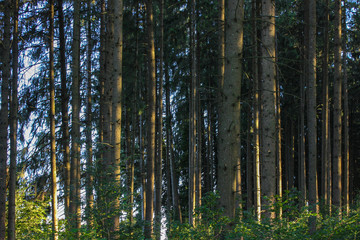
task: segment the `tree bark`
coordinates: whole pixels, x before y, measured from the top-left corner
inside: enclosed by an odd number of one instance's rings
[[[4,36],[2,53],[2,76],[1,95],[0,130],[0,239],[5,239],[5,235],[6,231],[5,227],[6,209],[6,193],[7,165],[7,154],[8,146],[7,142],[8,136],[8,131],[9,101],[9,90],[10,68],[10,34],[11,25],[10,21],[11,5],[11,0],[6,0],[4,3]]]
[[[263,200],[262,204],[264,211],[264,216],[267,218],[274,219],[276,214],[270,209],[275,202],[276,186],[276,148],[274,139],[277,139],[276,128],[275,103],[276,97],[275,55],[275,0],[264,0],[262,3],[262,32],[261,36],[262,44],[261,54],[262,56],[261,83],[262,87],[261,94],[261,103],[262,107],[261,118],[261,126],[262,142],[261,146],[262,158],[261,184]]]
[[[342,184],[342,118],[342,76],[342,72],[341,55],[342,49],[341,36],[342,32],[341,21],[341,0],[335,0],[335,20],[334,24],[335,30],[334,61],[335,59],[334,68],[334,113],[333,117],[334,121],[333,126],[333,179],[333,193],[332,204],[340,211],[341,204]]]
[[[49,41],[50,45],[49,57],[50,61],[49,63],[50,67],[49,78],[50,105],[49,119],[50,121],[50,141],[51,175],[51,182],[52,192],[51,196],[52,200],[52,223],[53,239],[56,240],[58,239],[58,227],[57,204],[57,188],[56,155],[56,150],[55,127],[55,96],[54,65],[54,0],[50,0],[50,25],[49,29],[50,33],[49,32],[50,37]]]
[[[154,176],[155,154],[155,131],[156,99],[156,92],[155,59],[154,31],[153,11],[152,4],[152,0],[146,0],[146,8],[147,32],[148,44],[147,48],[148,66],[148,106],[147,127],[148,131],[147,148],[147,155],[148,157],[146,163],[147,174],[146,189],[146,205],[145,224],[145,228],[144,232],[146,238],[151,238],[153,233],[153,221],[154,203],[153,205],[154,197]]]
[[[59,31],[60,50],[59,48],[60,56],[60,60],[61,94],[61,106],[62,126],[61,124],[62,139],[61,144],[64,168],[64,198],[65,216],[66,220],[69,220],[70,190],[70,158],[69,137],[70,139],[69,130],[69,120],[68,107],[69,97],[67,91],[67,76],[66,59],[65,52],[66,54],[64,26],[63,4],[63,0],[57,0],[58,5]]]
[[[72,151],[71,162],[70,199],[70,213],[71,223],[72,229],[76,229],[76,238],[80,238],[81,218],[81,211],[80,204],[81,206],[80,189],[80,147],[81,149],[80,142],[81,142],[80,135],[80,110],[81,106],[80,91],[81,80],[80,75],[80,14],[81,1],[74,1],[74,15],[73,38],[72,52],[73,56],[72,71],[73,76],[72,89],[72,133],[71,131],[72,139]]]
[[[240,153],[240,108],[241,80],[242,68],[241,63],[243,44],[243,1],[228,1],[226,6],[225,35],[226,33],[225,50],[225,69],[223,81],[219,83],[219,106],[218,110],[219,118],[219,128],[218,157],[219,161],[218,166],[218,188],[220,195],[220,207],[224,209],[224,214],[233,220],[235,216],[237,189],[237,183],[236,178],[237,173],[240,169],[239,163],[241,158]]]
[[[19,4],[18,0],[13,0],[13,32],[12,55],[12,67],[13,71],[11,83],[11,89],[12,91],[11,96],[10,119],[10,158],[9,181],[9,189],[8,212],[8,240],[15,240],[15,225],[16,213],[15,209],[16,189],[16,181],[17,149],[17,139],[18,117],[18,18]]]
[[[92,53],[91,18],[91,0],[88,0],[87,5],[88,14],[87,19],[86,31],[87,51],[86,62],[87,94],[86,116],[86,179],[86,214],[87,228],[92,230],[93,224],[93,213],[92,215],[94,201],[93,188],[93,159],[92,136],[92,83],[92,58]]]

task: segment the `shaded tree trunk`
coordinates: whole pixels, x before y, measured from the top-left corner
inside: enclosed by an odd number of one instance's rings
[[[70,172],[71,170],[70,187],[70,213],[71,223],[72,229],[76,229],[76,238],[80,238],[81,218],[81,211],[80,204],[81,206],[80,189],[80,147],[81,149],[80,142],[81,142],[80,135],[80,110],[81,106],[80,89],[81,82],[80,73],[80,13],[81,1],[74,1],[74,15],[72,55],[73,60],[72,67],[73,80],[72,85],[72,133],[71,131],[72,139],[71,165]]]
[[[153,205],[154,197],[154,182],[155,152],[155,136],[156,138],[155,129],[156,101],[156,95],[155,56],[154,33],[154,26],[153,15],[152,0],[147,0],[146,3],[147,36],[148,44],[147,48],[148,66],[148,101],[149,107],[148,105],[147,127],[148,131],[147,136],[147,156],[146,167],[147,171],[146,192],[146,203],[145,224],[145,228],[144,232],[146,238],[151,238],[153,233],[153,221],[154,203]]]
[[[92,68],[91,70],[92,62],[92,53],[91,18],[91,0],[88,0],[87,5],[88,17],[87,15],[86,36],[87,46],[86,53],[87,51],[86,62],[87,94],[86,99],[87,99],[86,112],[86,159],[86,214],[85,212],[87,224],[88,229],[92,229],[93,223],[93,213],[92,215],[94,201],[93,188],[93,158],[92,135],[92,82]]]
[[[57,1],[58,6],[59,30],[59,34],[60,50],[59,48],[60,56],[60,66],[61,88],[61,109],[62,123],[61,127],[62,137],[61,144],[63,160],[64,168],[64,198],[65,216],[66,220],[69,220],[70,191],[70,158],[69,137],[70,139],[69,130],[69,120],[68,107],[69,97],[67,91],[67,76],[66,59],[65,52],[66,54],[65,40],[64,25],[63,4],[62,0]]]
[[[9,181],[9,189],[8,212],[8,240],[15,240],[15,225],[16,213],[15,209],[16,189],[16,181],[17,149],[17,139],[18,117],[18,53],[18,18],[19,4],[18,0],[13,0],[13,32],[12,55],[12,72],[11,89],[12,91],[11,96],[10,119],[10,158]]]
[[[7,142],[8,138],[8,134],[9,98],[9,90],[10,68],[10,45],[11,27],[10,18],[11,0],[6,0],[4,3],[4,36],[2,54],[2,74],[1,95],[0,130],[0,239],[5,239],[5,235],[6,231],[5,227],[6,211],[6,195],[7,164],[7,154],[8,146]]]

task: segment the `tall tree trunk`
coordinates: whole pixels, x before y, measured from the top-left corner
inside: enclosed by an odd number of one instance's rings
[[[252,4],[253,26],[253,50],[255,58],[253,58],[253,64],[252,68],[253,74],[253,81],[254,101],[253,99],[254,114],[253,118],[254,118],[253,124],[254,130],[254,136],[253,140],[254,148],[254,155],[253,159],[254,163],[254,187],[255,195],[254,193],[255,200],[256,216],[259,223],[261,219],[261,198],[260,159],[260,131],[259,126],[260,122],[260,116],[259,81],[259,70],[260,63],[259,58],[260,42],[258,38],[259,33],[258,22],[258,18],[260,15],[259,11],[260,11],[261,4],[259,0],[253,0]]]
[[[228,1],[226,6],[225,35],[226,33],[225,50],[225,69],[223,81],[219,83],[219,106],[218,110],[219,118],[219,128],[218,157],[219,161],[218,166],[218,188],[220,195],[220,207],[224,209],[224,214],[231,219],[235,218],[236,199],[237,183],[236,178],[237,170],[241,169],[239,163],[241,158],[240,153],[240,110],[241,78],[242,70],[241,61],[243,45],[243,1]]]
[[[275,0],[264,0],[262,3],[262,31],[261,38],[262,42],[261,77],[262,82],[261,101],[262,108],[261,117],[261,124],[262,142],[261,146],[262,158],[262,163],[261,182],[263,201],[264,216],[273,219],[275,216],[274,212],[267,208],[272,206],[275,200],[276,186],[276,148],[274,139],[277,139],[276,128],[275,103],[276,97],[275,54]]]
[[[92,213],[94,200],[93,189],[93,162],[92,157],[93,159],[92,138],[92,94],[91,96],[92,88],[92,79],[91,81],[92,73],[91,68],[92,62],[91,57],[92,59],[92,49],[91,26],[91,0],[88,0],[87,5],[88,15],[86,29],[87,50],[86,70],[87,86],[87,90],[86,121],[86,213],[86,217],[87,225],[88,229],[92,229],[93,224]]]
[[[159,84],[157,100],[158,111],[157,124],[157,154],[155,170],[156,171],[155,178],[156,189],[155,204],[155,218],[156,226],[155,231],[156,235],[156,239],[160,239],[161,235],[161,223],[162,215],[161,217],[162,189],[162,169],[163,147],[163,117],[162,119],[163,111],[163,79],[164,73],[163,69],[164,51],[164,25],[163,21],[164,17],[164,0],[160,0],[160,44],[159,49],[160,53],[159,62]]]
[[[16,213],[15,209],[16,179],[17,143],[18,109],[18,18],[19,4],[18,0],[13,0],[13,32],[12,55],[12,64],[13,74],[11,82],[11,87],[12,91],[11,96],[10,119],[10,158],[9,181],[9,192],[8,215],[8,240],[15,240],[15,223]]]
[[[195,10],[196,0],[191,0],[189,4],[190,8],[190,56],[191,70],[190,68],[191,76],[190,88],[189,111],[189,195],[189,224],[192,225],[194,224],[194,213],[196,205],[196,171],[195,167],[197,159],[197,147],[196,143],[197,129],[197,119],[196,104],[197,88],[196,81],[197,77],[196,42],[196,30],[195,26],[196,26],[195,18],[196,14]]]
[[[59,31],[60,50],[59,48],[60,56],[60,64],[61,86],[61,106],[62,126],[61,124],[62,139],[61,144],[64,168],[64,198],[65,216],[66,220],[69,220],[70,190],[70,156],[69,137],[70,139],[69,130],[69,122],[68,105],[69,99],[67,87],[67,74],[66,59],[65,52],[66,54],[65,40],[64,25],[63,4],[63,0],[57,0],[58,5]]]
[[[80,145],[80,110],[81,106],[80,89],[81,82],[80,73],[80,9],[81,1],[74,1],[73,45],[72,46],[73,61],[72,66],[73,81],[72,86],[72,133],[71,131],[72,139],[72,150],[71,163],[70,200],[70,213],[71,223],[72,229],[76,230],[76,238],[80,238],[81,218],[81,211],[80,204],[81,206],[80,189],[80,150],[81,146]]]
[[[113,94],[112,98],[113,108],[112,123],[113,121],[112,138],[112,143],[114,150],[114,158],[112,164],[113,171],[114,177],[114,182],[115,186],[120,186],[121,184],[120,168],[121,146],[121,130],[122,108],[122,78],[123,74],[122,69],[123,45],[123,0],[115,0],[114,3],[114,48],[113,71]],[[115,232],[119,231],[120,227],[119,223],[120,211],[120,193],[116,191],[113,201],[113,209],[115,213],[113,217],[113,231]],[[118,238],[116,235],[112,238]]]
[[[308,99],[307,109],[308,139],[308,158],[309,168],[308,195],[310,210],[315,213],[318,213],[318,208],[317,204],[318,200],[317,169],[317,139],[316,106],[316,0],[308,0],[307,11],[309,11],[308,15],[309,19],[308,32],[309,30],[308,37],[309,37],[307,51],[308,51],[307,72],[308,86],[307,84]],[[316,228],[316,217],[310,217],[309,223],[310,225],[310,232],[315,232]]]
[[[146,13],[148,40],[148,45],[147,49],[148,59],[148,77],[149,75],[148,84],[148,110],[147,127],[148,131],[147,138],[147,155],[148,157],[146,163],[147,174],[146,189],[146,203],[145,226],[145,238],[151,238],[153,233],[153,221],[154,203],[153,205],[154,197],[154,176],[155,154],[155,138],[156,136],[155,131],[156,99],[156,92],[155,59],[154,31],[154,24],[153,15],[152,0],[146,0],[146,7],[147,15]]]
[[[333,120],[334,118],[333,129],[333,191],[333,195],[332,202],[334,206],[340,210],[341,205],[342,183],[342,133],[342,92],[342,73],[341,54],[342,50],[341,37],[342,32],[341,21],[341,0],[335,0],[335,20],[334,24],[335,30],[334,61],[335,59],[334,68],[334,113]]]
[[[347,25],[346,0],[344,0],[344,15],[343,20],[344,22],[343,41],[343,95],[344,123],[343,122],[344,134],[344,161],[343,159],[344,165],[344,185],[343,183],[344,199],[343,197],[344,202],[343,204],[345,213],[349,215],[350,208],[349,203],[350,205],[349,198],[350,191],[349,184],[350,180],[349,175],[349,162],[350,164],[349,155],[349,117],[348,94],[348,88],[347,65]]]
[[[329,51],[329,32],[328,34],[329,26],[329,0],[325,0],[325,14],[324,37],[323,64],[322,68],[323,72],[323,93],[322,91],[323,99],[322,124],[322,167],[321,171],[322,175],[321,186],[321,195],[326,205],[330,208],[330,203],[329,199],[331,198],[329,190],[329,177],[328,170],[331,166],[329,158],[330,146],[330,136],[329,127],[330,123],[329,114],[330,110],[329,109],[329,80],[328,73]]]
[[[6,196],[7,162],[7,154],[8,146],[7,142],[8,138],[8,132],[9,94],[9,89],[10,67],[10,29],[11,29],[10,18],[11,0],[6,0],[4,3],[4,36],[2,54],[2,74],[1,95],[0,130],[0,239],[5,239],[5,235],[6,231],[5,227],[6,209]]]
[[[252,118],[251,108],[249,108],[247,112],[247,117],[248,121],[247,122],[246,143],[246,189],[247,197],[246,206],[246,210],[249,211],[252,209],[254,201],[254,197],[253,192],[254,192],[253,181],[254,180],[253,167],[254,166],[253,162],[251,132],[252,127],[251,127],[253,119]]]
[[[49,32],[50,37],[49,41],[50,49],[49,54],[50,64],[49,80],[50,102],[50,110],[49,114],[50,126],[50,138],[51,176],[51,180],[52,192],[51,196],[52,200],[52,223],[53,239],[56,240],[58,239],[58,227],[57,204],[57,190],[56,153],[55,125],[55,96],[54,65],[54,0],[50,0],[50,25],[49,29],[50,33]]]
[[[278,78],[276,80],[276,120],[277,140],[276,144],[277,170],[277,192],[278,196],[282,202],[283,190],[283,183],[282,179],[283,175],[282,164],[282,138],[281,117],[280,86],[280,82]],[[281,204],[280,204],[278,213],[278,218],[281,219],[282,217],[283,212]],[[278,71],[278,67],[277,70],[275,71]],[[276,61],[277,63],[277,58]]]

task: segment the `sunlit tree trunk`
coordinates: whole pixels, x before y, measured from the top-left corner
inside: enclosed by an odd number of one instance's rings
[[[18,0],[13,0],[13,31],[12,54],[12,70],[11,89],[12,91],[11,96],[10,119],[10,158],[9,181],[9,188],[8,211],[8,240],[15,240],[15,220],[16,216],[15,205],[16,183],[17,147],[17,138],[18,116],[18,18],[19,4]]]
[[[156,104],[156,91],[155,56],[154,33],[154,26],[153,15],[152,0],[146,0],[146,7],[147,33],[148,41],[147,51],[148,63],[148,106],[147,127],[148,131],[147,136],[147,156],[146,167],[147,171],[146,192],[146,203],[145,224],[145,228],[144,232],[146,238],[151,238],[153,233],[153,221],[154,203],[153,205],[154,197],[154,176],[155,154],[155,126]]]
[[[275,55],[275,0],[264,0],[262,3],[262,32],[261,37],[262,43],[261,56],[262,54],[261,65],[261,103],[262,107],[261,118],[261,128],[262,140],[261,147],[262,157],[261,162],[262,166],[261,173],[261,187],[263,199],[262,206],[264,210],[264,216],[273,219],[275,216],[274,212],[267,208],[272,206],[275,200],[274,198],[276,193],[276,148],[274,139],[277,139],[276,128],[275,104],[276,96]]]
[[[5,235],[6,231],[5,226],[6,210],[6,187],[7,169],[8,131],[8,119],[9,90],[10,66],[10,28],[11,30],[10,18],[11,0],[6,0],[4,3],[4,15],[3,19],[4,23],[4,34],[2,54],[2,73],[1,96],[0,126],[0,239],[5,239]]]
[[[70,190],[70,156],[69,137],[70,139],[69,130],[69,123],[68,104],[69,100],[67,84],[67,74],[66,59],[65,52],[66,54],[64,26],[63,4],[62,0],[57,1],[58,8],[59,30],[59,38],[60,66],[61,88],[61,112],[62,122],[61,129],[62,135],[61,146],[63,159],[64,169],[64,206],[65,216],[66,220],[69,220]]]
[[[93,159],[92,136],[92,83],[92,68],[91,70],[92,62],[92,53],[91,18],[91,0],[88,0],[87,5],[88,14],[87,18],[86,31],[87,48],[86,50],[87,54],[86,65],[87,90],[86,103],[86,149],[86,217],[87,225],[88,229],[92,229],[93,223],[93,212],[92,214],[94,200],[93,189]]]
[[[333,100],[334,98],[333,133],[333,180],[333,193],[332,204],[340,210],[341,205],[342,185],[342,119],[342,72],[341,55],[342,49],[341,36],[342,32],[341,21],[341,0],[335,0],[335,20],[334,24],[335,30],[334,60],[334,93]]]
[[[240,110],[241,78],[242,70],[241,61],[243,45],[243,1],[228,1],[226,7],[225,34],[225,69],[223,81],[219,83],[219,106],[218,110],[219,118],[218,160],[219,158],[218,169],[218,188],[220,195],[220,207],[224,209],[224,214],[232,220],[235,216],[237,189],[237,184],[236,175],[241,167],[239,164],[241,158],[240,153]]]
[[[81,218],[81,211],[80,204],[81,206],[80,189],[80,143],[81,139],[80,132],[80,110],[81,106],[80,91],[81,80],[80,75],[80,9],[81,1],[74,1],[74,12],[73,35],[72,56],[73,60],[72,65],[72,73],[73,77],[72,88],[72,133],[71,131],[72,139],[72,151],[71,162],[70,197],[70,213],[71,223],[72,229],[76,229],[76,238],[80,238]]]
[[[49,78],[50,103],[50,110],[49,114],[50,126],[50,141],[51,175],[51,186],[52,192],[51,196],[52,200],[52,224],[53,238],[54,240],[58,239],[58,227],[57,204],[57,185],[56,154],[56,150],[55,127],[55,98],[54,63],[54,0],[50,0],[50,23],[49,32],[50,30],[49,37],[50,35],[49,43],[50,47],[49,56],[50,61],[49,63],[50,67]]]
[[[280,82],[278,78],[276,80],[276,123],[277,137],[276,148],[277,168],[277,194],[281,201],[282,200],[283,192],[283,183],[282,179],[283,175],[282,164],[282,134],[281,117],[281,113],[280,92]],[[276,216],[280,219],[282,218],[283,210],[281,204],[279,207],[278,216]],[[278,72],[278,67],[277,70]]]
[[[114,158],[112,162],[113,173],[114,177],[114,182],[115,186],[120,186],[121,184],[120,168],[121,146],[121,131],[122,109],[122,78],[123,74],[122,69],[123,45],[123,0],[114,0],[114,39],[113,78],[112,111],[113,112],[112,119],[113,124],[112,133],[112,143],[114,150]],[[113,227],[112,231],[116,232],[119,231],[120,223],[120,193],[116,189],[113,201],[113,210],[115,213],[113,217]],[[112,238],[114,239],[118,239],[118,237],[114,235]]]
[[[252,33],[253,35],[253,48],[254,56],[252,69],[253,73],[253,84],[254,98],[253,103],[254,109],[253,114],[254,122],[253,120],[254,135],[253,139],[254,149],[254,154],[253,158],[254,164],[254,172],[253,170],[254,178],[254,187],[255,195],[254,193],[255,202],[255,206],[256,218],[260,223],[261,217],[261,196],[260,161],[260,128],[259,124],[260,118],[260,107],[259,90],[260,92],[259,83],[259,64],[260,66],[259,54],[260,46],[258,36],[259,32],[258,25],[258,21],[259,13],[261,6],[260,0],[253,0],[252,5],[252,15],[254,16]]]

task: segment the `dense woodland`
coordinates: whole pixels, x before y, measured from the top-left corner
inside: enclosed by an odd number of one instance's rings
[[[0,239],[267,239],[358,239],[360,234],[360,3],[356,0],[217,0],[158,1],[100,0],[34,0],[30,1],[4,0],[0,2],[1,32],[0,195]]]

